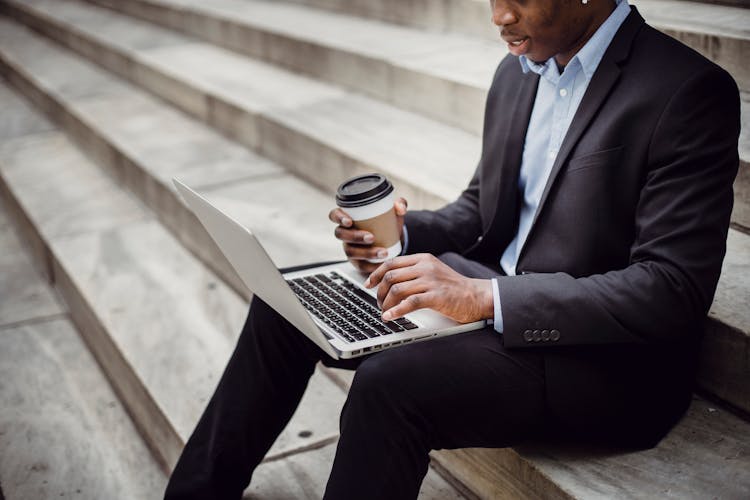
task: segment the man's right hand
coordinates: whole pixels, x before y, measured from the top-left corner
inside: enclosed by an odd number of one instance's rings
[[[335,237],[343,242],[344,252],[351,263],[362,273],[369,274],[378,267],[379,263],[368,262],[368,259],[383,259],[387,257],[387,248],[373,246],[374,238],[372,233],[354,228],[352,219],[343,209],[337,207],[329,212],[329,219],[334,223],[338,224],[334,231]],[[407,201],[403,198],[399,198],[393,203],[398,223],[400,237],[403,244],[403,231],[404,217],[407,211]]]

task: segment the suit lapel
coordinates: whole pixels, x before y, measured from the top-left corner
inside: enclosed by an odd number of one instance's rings
[[[494,227],[502,224],[513,224],[518,217],[518,183],[525,137],[534,103],[540,75],[534,73],[522,74],[511,109],[495,111],[503,117],[497,120],[505,129],[497,136],[502,136],[502,140],[497,140],[492,147],[494,154],[490,155],[487,160],[499,157],[496,168],[488,169],[489,174],[496,174],[493,179],[487,179],[486,185],[490,187],[487,196],[482,197],[488,201],[486,213],[492,215],[484,220],[491,221],[485,227],[485,235],[494,229],[494,235],[500,235],[504,234],[501,227]],[[497,151],[498,147],[502,147],[502,151]]]
[[[537,220],[542,212],[560,171],[567,161],[571,152],[589,126],[608,96],[612,88],[619,78],[621,72],[620,63],[626,59],[629,54],[633,39],[644,23],[643,19],[635,7],[631,6],[631,12],[610,44],[591,80],[568,130],[559,151],[546,184],[529,233],[519,258],[519,262],[523,251],[533,235]]]
[[[615,64],[602,60],[587,89],[563,141],[549,176],[532,224],[532,231],[561,169],[566,162],[573,148],[578,142],[584,132],[588,127],[620,75],[620,68]]]

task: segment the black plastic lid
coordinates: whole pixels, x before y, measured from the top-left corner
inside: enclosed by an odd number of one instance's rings
[[[380,200],[388,196],[393,190],[393,186],[385,176],[375,173],[354,177],[344,182],[338,187],[337,191],[336,200],[339,207],[356,207],[365,206]]]

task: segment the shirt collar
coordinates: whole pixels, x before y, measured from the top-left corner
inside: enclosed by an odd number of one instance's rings
[[[632,9],[626,0],[615,0],[616,8],[574,57],[571,63],[576,59],[581,66],[587,79],[591,78],[603,56],[620,27]],[[555,62],[553,57],[542,63],[536,63],[528,59],[525,55],[520,55],[519,60],[524,73],[531,71],[543,76]]]
[[[531,71],[540,75],[544,75],[544,74],[549,68],[552,61],[553,63],[553,58],[549,59],[543,63],[537,63],[529,59],[525,55],[521,55],[519,58],[523,73],[527,73]]]

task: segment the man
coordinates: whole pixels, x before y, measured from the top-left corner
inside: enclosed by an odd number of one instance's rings
[[[500,63],[487,100],[482,155],[474,177],[458,200],[439,210],[408,212],[403,199],[395,207],[405,226],[404,241],[408,253],[377,266],[364,261],[379,254],[367,233],[353,229],[346,213],[336,208],[330,214],[348,257],[369,276],[368,284],[377,289],[385,320],[427,306],[463,322],[492,317],[492,328],[392,349],[359,360],[333,361],[260,300],[255,300],[238,345],[215,394],[184,451],[167,490],[167,498],[239,498],[252,473],[294,411],[317,362],[357,370],[341,419],[341,434],[325,498],[415,498],[429,463],[428,451],[441,448],[510,446],[529,438],[551,437],[609,442],[634,447],[652,447],[682,415],[690,400],[698,340],[721,268],[732,203],[732,183],[738,167],[739,99],[736,85],[725,72],[691,50],[646,25],[640,15],[623,0],[498,0],[491,2],[493,19],[512,53]]]

